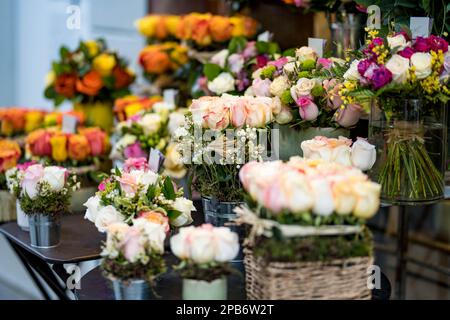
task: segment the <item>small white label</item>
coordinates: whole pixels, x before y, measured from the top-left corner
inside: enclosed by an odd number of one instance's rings
[[[152,148],[150,152],[149,158],[148,162],[150,170],[151,170],[156,173],[158,173],[161,167],[164,162],[165,158],[164,156],[159,150],[155,149]]]
[[[266,32],[261,33],[257,38],[258,41],[265,42],[270,42],[273,36],[273,34],[268,31],[264,31]]]
[[[308,46],[312,48],[317,54],[319,58],[322,57],[323,57],[324,49],[326,44],[326,40],[321,38],[308,38]]]
[[[414,39],[418,37],[429,37],[431,33],[432,27],[433,19],[428,17],[410,17],[410,28],[413,40]]]
[[[70,134],[74,134],[76,131],[76,127],[78,119],[75,116],[71,115],[63,115],[62,124],[62,132],[65,133]]]
[[[178,93],[178,90],[174,89],[167,89],[163,91],[163,99],[165,103],[171,105],[175,106],[175,100]]]

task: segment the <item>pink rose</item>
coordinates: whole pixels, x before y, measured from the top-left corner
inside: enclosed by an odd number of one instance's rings
[[[212,109],[213,111],[208,112],[203,118],[204,122],[208,128],[215,130],[223,130],[227,128],[230,122],[229,115],[229,109],[226,107],[222,105],[217,105]]]
[[[278,181],[276,181],[273,183],[267,188],[264,191],[263,200],[264,198],[264,206],[270,210],[275,213],[279,213],[283,208],[286,202],[286,200],[284,196]]]
[[[404,58],[410,59],[411,57],[415,52],[412,48],[408,47],[406,47],[406,48],[398,52],[398,54]]]
[[[141,235],[140,230],[134,227],[128,229],[122,242],[122,247],[124,256],[128,261],[133,262],[137,262],[139,255],[144,254],[144,247],[140,239]]]
[[[300,97],[296,102],[299,108],[299,113],[302,119],[308,121],[313,121],[317,118],[319,114],[319,110],[317,106],[310,98],[306,97]]]
[[[341,108],[337,110],[334,116],[335,116],[335,121],[340,125],[343,127],[350,127],[356,125],[360,118],[362,110],[362,107],[356,104],[350,104],[345,107],[346,108],[341,109]]]
[[[98,190],[103,192],[103,190],[104,192],[106,188],[106,184],[105,181],[103,181],[99,184],[98,189]]]
[[[44,175],[44,167],[40,164],[36,164],[30,166],[25,170],[24,175],[22,182],[22,188],[24,192],[25,193],[31,198],[32,198],[36,197],[37,193],[37,185],[40,180]]]
[[[317,60],[317,64],[322,66],[323,68],[328,70],[329,69],[330,69],[333,63],[334,62],[330,59],[324,58],[320,58]]]
[[[264,96],[269,97],[271,96],[270,91],[271,80],[269,79],[265,79],[263,80],[259,78],[257,78],[253,80],[252,87],[253,92],[255,96]]]
[[[91,130],[86,130],[86,131],[85,135],[89,143],[91,152],[91,155],[95,157],[101,155],[104,151],[105,142],[106,138],[106,133],[101,130],[97,130],[93,129]]]
[[[417,52],[429,52],[431,48],[430,43],[426,38],[422,37],[417,37],[413,46],[414,50]]]
[[[132,170],[148,170],[149,168],[148,162],[146,158],[144,157],[140,157],[138,158],[128,158],[125,162],[123,168],[123,169],[125,172],[129,172]]]
[[[120,184],[122,191],[124,191],[126,195],[130,196],[134,196],[136,193],[138,189],[138,184],[135,178],[135,177],[128,173],[123,173],[122,176],[117,178]]]
[[[126,158],[134,158],[147,157],[147,153],[143,150],[142,149],[139,142],[135,142],[134,144],[129,145],[125,148],[123,153]]]
[[[249,59],[254,57],[257,55],[256,42],[254,41],[249,41],[246,46],[242,54],[245,59]]]
[[[258,55],[256,58],[256,64],[258,69],[266,66],[269,61],[269,60],[266,55]]]
[[[34,165],[38,162],[34,161],[30,161],[28,162],[27,162],[20,164],[17,165],[18,170],[23,171],[27,170],[30,166]]]
[[[42,133],[42,135],[30,146],[31,152],[32,150],[33,155],[40,156],[51,156],[52,154],[52,148],[50,142],[51,137],[51,133],[46,131]]]
[[[341,106],[343,102],[339,93],[341,86],[336,79],[333,79],[329,80],[324,80],[323,82],[323,86],[327,94],[327,104],[328,108],[332,109],[336,109]]]
[[[231,115],[231,122],[234,127],[239,128],[245,125],[247,114],[246,109],[244,103],[236,101],[236,104],[232,105],[230,109]]]
[[[282,57],[274,61],[270,61],[268,64],[268,65],[272,65],[276,67],[278,70],[282,69],[285,64],[289,61],[287,57]]]

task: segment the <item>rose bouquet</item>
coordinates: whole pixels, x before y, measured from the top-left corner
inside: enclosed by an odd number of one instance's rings
[[[101,266],[106,277],[113,281],[116,299],[122,300],[141,298],[148,298],[156,277],[165,272],[166,268],[163,257],[164,249],[164,242],[168,228],[167,221],[162,224],[146,217],[141,217],[133,220],[132,226],[122,222],[111,223],[107,228],[107,239],[103,246],[102,251],[103,260]],[[130,287],[138,283],[144,283],[145,291],[148,295],[140,297],[127,297],[127,291],[122,287]]]
[[[373,246],[370,232],[364,225],[365,221],[370,218],[378,211],[380,204],[380,186],[370,180],[358,169],[322,160],[309,160],[298,157],[293,157],[286,163],[278,161],[260,163],[252,162],[244,165],[240,172],[241,182],[247,193],[247,205],[236,209],[238,216],[237,222],[251,226],[246,242],[245,257],[247,275],[252,283],[247,286],[249,296],[254,298],[289,299],[327,297],[351,297],[370,296],[366,283],[366,271],[371,262]],[[344,271],[349,265],[360,265],[354,271]],[[348,281],[352,281],[351,289],[343,290]],[[333,288],[329,288],[329,277],[333,278]],[[261,288],[258,293],[255,288]]]
[[[171,249],[174,255],[182,261],[176,268],[180,271],[183,278],[183,299],[187,300],[192,299],[220,299],[224,300],[227,298],[226,283],[226,275],[233,271],[228,263],[237,256],[239,249],[238,235],[225,227],[214,227],[208,223],[198,227],[191,227],[181,228],[179,233],[175,235],[170,239]]]
[[[86,209],[85,218],[95,223],[96,226],[100,232],[104,232],[110,224],[117,222],[124,222],[128,224],[132,224],[134,219],[142,216],[155,222],[166,225],[168,221],[172,227],[178,227],[192,223],[191,211],[195,211],[192,201],[182,197],[183,189],[176,190],[170,178],[160,175],[149,170],[146,158],[129,158],[125,163],[122,169],[115,169],[115,173],[110,176],[101,183],[98,188],[98,192],[85,203]]]
[[[370,170],[376,161],[376,153],[375,146],[370,144],[363,138],[357,138],[357,141],[353,142],[349,139],[344,137],[334,138],[328,138],[321,136],[317,136],[313,139],[304,141],[301,144],[304,159],[322,159],[326,161],[333,162],[346,166],[352,166],[361,170],[364,171]]]
[[[227,93],[243,94],[250,84],[251,74],[257,69],[265,66],[269,60],[273,60],[275,56],[280,50],[278,44],[274,42],[260,41],[248,41],[244,38],[240,37],[236,37],[231,40],[227,49],[224,49],[215,54],[203,67],[203,74],[198,80],[198,87],[205,95],[219,95]]]
[[[152,106],[157,102],[162,101],[162,97],[158,96],[146,97],[141,97],[130,95],[125,97],[117,99],[114,104],[114,110],[116,118],[119,122],[125,121],[133,116],[139,112],[143,110],[151,110]]]
[[[43,120],[46,111],[23,108],[0,108],[0,137],[13,137],[22,135],[30,132],[42,126]]]
[[[378,36],[378,31],[371,30],[366,46],[360,53],[355,53],[355,58],[349,65],[348,69],[343,76],[345,80],[340,93],[346,109],[355,102],[371,107],[369,136],[379,151],[378,161],[372,172],[382,186],[382,199],[391,202],[433,201],[443,197],[443,159],[445,139],[445,105],[450,98],[450,55],[447,42],[442,38],[432,35],[426,38],[420,37],[412,41],[406,32],[393,33],[384,38]]]
[[[240,201],[242,197],[238,176],[239,166],[251,160],[262,161],[268,154],[267,139],[270,135],[266,129],[273,121],[282,120],[282,112],[281,104],[278,98],[258,97],[244,97],[225,95],[221,97],[202,97],[193,101],[190,107],[191,117],[187,118],[185,126],[175,130],[175,137],[179,143],[178,148],[182,156],[182,160],[191,171],[195,178],[194,183],[197,190],[205,197],[211,197],[221,201]]]

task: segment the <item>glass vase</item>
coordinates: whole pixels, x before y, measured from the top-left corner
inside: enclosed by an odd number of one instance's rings
[[[384,203],[400,205],[428,204],[443,198],[444,194],[444,181],[447,133],[446,126],[446,109],[444,104],[431,104],[419,99],[404,99],[395,97],[375,100],[372,102],[369,125],[369,141],[377,147],[377,160],[370,173],[373,180],[381,184],[381,198]]]

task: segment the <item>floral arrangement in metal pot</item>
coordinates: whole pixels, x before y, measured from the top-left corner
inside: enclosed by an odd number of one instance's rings
[[[156,223],[165,224],[169,223],[172,227],[178,227],[192,223],[191,212],[196,210],[191,201],[183,197],[183,188],[177,189],[170,178],[151,171],[145,158],[131,158],[126,160],[122,169],[117,169],[98,186],[98,192],[85,203],[86,211],[85,218],[94,223],[100,232],[105,232],[110,224],[118,222],[124,222],[132,225],[135,218],[144,217]]]
[[[59,60],[52,63],[52,69],[47,77],[46,83],[45,96],[49,99],[53,100],[56,106],[67,100],[81,103],[104,102],[112,102],[117,98],[129,94],[129,86],[133,83],[135,76],[133,72],[129,69],[126,61],[115,52],[108,49],[104,40],[100,39],[96,40],[81,41],[76,49],[72,51],[65,47],[61,47]]]
[[[109,225],[106,230],[107,234],[107,238],[102,248],[102,254],[103,260],[101,266],[106,277],[112,280],[128,281],[137,280],[143,280],[152,285],[155,278],[160,274],[165,272],[166,268],[163,257],[166,234],[169,229],[167,222],[161,224],[143,216],[132,220],[132,226],[122,222],[116,222]]]
[[[279,97],[286,108],[290,113],[285,114],[286,118],[293,126],[302,128],[315,127],[342,127],[347,128],[356,125],[361,115],[362,108],[356,103],[349,105],[344,109],[342,100],[339,95],[341,84],[337,76],[344,68],[344,61],[334,58],[319,58],[316,52],[311,47],[302,47],[295,50],[295,56],[284,56],[272,61],[268,62],[266,66],[255,71],[252,76],[254,80],[245,95]]]
[[[252,162],[243,166],[239,174],[243,186],[247,194],[247,206],[236,209],[240,221],[253,226],[247,241],[254,247],[255,253],[273,261],[313,261],[354,256],[366,256],[371,254],[372,244],[368,232],[364,227],[364,222],[378,211],[380,204],[380,185],[371,181],[358,169],[319,159],[311,160],[293,156],[287,163],[276,161],[260,163]]]

